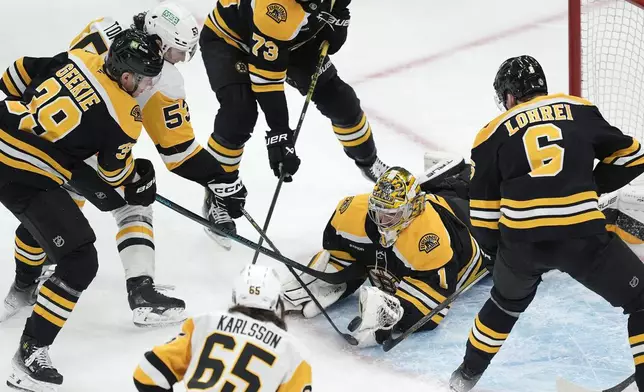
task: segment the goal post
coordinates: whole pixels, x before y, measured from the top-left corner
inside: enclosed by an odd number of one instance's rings
[[[569,88],[570,94],[586,98],[595,104],[610,123],[620,128],[623,132],[642,140],[644,136],[644,0],[569,0]]]

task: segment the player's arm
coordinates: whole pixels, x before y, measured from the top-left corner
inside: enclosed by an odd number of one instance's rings
[[[191,360],[191,342],[194,331],[194,323],[193,319],[189,318],[184,323],[180,334],[172,340],[164,345],[155,347],[146,353],[134,372],[134,383],[138,391],[143,392],[161,392],[173,390],[173,385],[183,379]]]
[[[644,172],[644,148],[639,141],[623,133],[617,128],[609,124],[602,116],[596,106],[584,106],[584,112],[576,119],[591,135],[595,149],[596,158],[600,160],[594,171],[594,175],[599,194],[611,192],[624,186]]]
[[[300,360],[294,369],[290,370],[286,375],[277,390],[277,392],[312,392],[312,370],[310,364],[305,360]]]
[[[57,58],[37,58],[24,56],[18,59],[11,64],[4,72],[0,81],[0,89],[8,98],[21,99],[25,91],[36,77],[48,69],[52,61]]]
[[[498,223],[501,216],[500,209],[501,194],[500,189],[500,176],[498,171],[497,146],[495,139],[499,133],[494,134],[489,125],[478,134],[471,152],[472,166],[472,175],[469,188],[470,204],[470,221],[472,228],[472,234],[487,254],[495,254],[500,236]]]
[[[116,21],[110,18],[100,18],[90,22],[70,43],[69,50],[80,49],[101,55],[107,53],[112,42],[115,36],[123,30],[123,27]]]
[[[168,170],[182,177],[205,186],[220,173],[225,173],[220,163],[195,140],[194,130],[190,121],[189,107],[185,99],[185,94],[182,87],[166,92],[154,91],[149,98],[145,97],[143,109],[143,124],[147,132],[153,141]]]

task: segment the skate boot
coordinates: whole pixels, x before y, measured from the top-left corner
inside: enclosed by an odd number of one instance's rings
[[[208,219],[214,226],[223,230],[236,234],[236,227],[235,223],[228,213],[227,209],[223,203],[220,203],[215,195],[210,189],[206,188],[202,213],[204,217]],[[205,228],[206,233],[216,242],[226,250],[230,250],[232,246],[232,241],[227,237],[219,235],[207,228]]]
[[[133,313],[133,323],[139,327],[150,327],[171,325],[179,323],[186,319],[185,312],[185,303],[183,300],[167,296],[159,291],[155,286],[151,277],[147,276],[142,276],[128,279],[126,283],[128,294],[128,301]]]
[[[467,392],[471,390],[476,384],[482,376],[483,372],[477,374],[466,367],[463,362],[459,367],[451,376],[449,384],[450,384],[450,390],[454,392]]]
[[[20,345],[12,360],[12,373],[7,381],[7,385],[12,388],[24,391],[43,392],[56,392],[63,381],[63,376],[53,367],[48,352],[48,346],[39,346],[35,340],[23,335],[21,338]]]
[[[3,322],[17,314],[21,309],[32,306],[35,304],[38,294],[39,281],[36,281],[30,284],[21,283],[17,280],[15,280],[10,289],[4,301],[4,308],[0,314],[0,322]]]
[[[356,161],[356,165],[360,168],[364,177],[368,180],[374,183],[377,182],[378,178],[387,170],[389,169],[389,166],[384,163],[376,156],[372,164],[363,165],[361,162]]]

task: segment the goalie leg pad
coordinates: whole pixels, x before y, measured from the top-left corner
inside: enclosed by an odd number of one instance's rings
[[[285,308],[286,312],[301,311],[304,317],[311,318],[321,313],[321,311],[298,281],[294,277],[282,285],[282,296],[284,300]],[[339,300],[347,289],[347,284],[343,283],[338,285],[328,283],[304,273],[298,273],[299,277],[318,301],[323,308],[326,308]],[[307,266],[319,271],[330,273],[338,272],[332,264],[329,265],[330,253],[325,250],[318,253]]]
[[[640,259],[644,259],[644,186],[627,186],[619,190],[619,195],[617,201],[613,204],[613,208],[617,207],[618,212],[616,218],[613,218],[614,225],[608,225],[608,230],[613,231],[623,240]],[[609,217],[611,211],[608,211],[607,218]]]

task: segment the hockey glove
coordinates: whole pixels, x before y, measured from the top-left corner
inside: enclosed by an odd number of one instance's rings
[[[148,206],[155,201],[156,191],[156,182],[154,166],[148,159],[135,159],[135,172],[134,181],[124,186],[125,199],[128,204],[133,205],[137,205]]]
[[[245,204],[247,193],[246,189],[240,178],[238,178],[232,183],[214,183],[208,184],[208,188],[212,191],[218,203],[224,206],[231,218],[235,219],[240,217],[243,215],[242,210]]]
[[[363,286],[360,288],[359,301],[359,311],[360,315],[354,318],[350,323],[348,328],[354,338],[359,342],[358,347],[368,347],[382,343],[383,339],[379,339],[378,332],[389,331],[401,320],[404,314],[404,310],[400,303],[399,299],[382,291],[377,288],[369,286]]]
[[[297,171],[301,162],[296,153],[294,148],[293,133],[289,128],[282,130],[272,130],[267,132],[266,143],[271,168],[277,178],[283,176],[284,182],[292,182],[292,177]]]
[[[328,25],[324,29],[322,35],[323,39],[329,42],[329,47],[328,54],[331,55],[337,53],[346,41],[348,33],[348,28],[350,24],[350,12],[348,8],[341,9],[335,9],[330,12],[331,13],[323,11],[318,14],[317,18]]]

